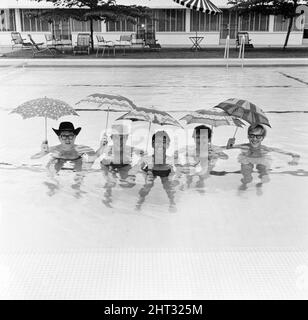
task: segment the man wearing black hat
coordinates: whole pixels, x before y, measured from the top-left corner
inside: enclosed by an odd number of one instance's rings
[[[48,166],[54,165],[55,170],[58,171],[61,169],[66,162],[74,162],[74,170],[81,170],[82,162],[94,162],[95,158],[96,158],[94,150],[87,146],[79,145],[75,145],[75,140],[81,129],[80,127],[75,129],[73,124],[70,122],[61,122],[58,129],[53,129],[53,130],[59,138],[60,144],[52,147],[48,147],[47,142],[48,141],[44,141],[41,148],[41,152],[36,154],[31,157],[33,159],[37,159],[42,157],[48,154],[50,154],[52,158]]]

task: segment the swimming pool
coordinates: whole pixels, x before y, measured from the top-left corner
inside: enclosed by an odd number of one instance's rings
[[[187,246],[280,245],[302,245],[307,243],[307,220],[305,212],[307,205],[306,189],[308,185],[307,151],[306,142],[308,137],[307,120],[308,76],[305,68],[248,68],[243,70],[215,68],[21,68],[1,70],[1,162],[16,165],[16,169],[1,165],[1,187],[2,219],[14,219],[15,231],[21,223],[22,232],[27,232],[24,219],[30,219],[23,212],[31,215],[31,229],[40,235],[41,225],[35,226],[35,216],[45,214],[47,219],[38,221],[48,230],[51,226],[69,229],[71,236],[64,242],[68,245],[93,245],[99,243],[108,246]],[[238,172],[240,165],[237,161],[238,150],[228,151],[230,160],[217,162],[216,170],[227,172],[222,176],[212,176],[207,180],[201,193],[193,188],[176,191],[176,212],[168,215],[168,199],[158,180],[147,197],[141,212],[135,212],[134,207],[142,180],[137,178],[137,186],[131,189],[124,189],[119,186],[112,188],[112,208],[105,207],[102,202],[105,193],[103,179],[98,166],[86,176],[80,190],[80,194],[76,195],[71,187],[71,175],[65,174],[53,197],[49,196],[50,189],[44,186],[45,174],[43,169],[31,170],[21,164],[38,165],[44,161],[30,161],[29,156],[38,150],[43,136],[43,119],[32,119],[24,121],[17,115],[8,115],[8,111],[26,100],[45,96],[59,98],[73,105],[85,96],[95,92],[116,93],[129,97],[139,106],[156,106],[164,110],[175,111],[173,115],[178,118],[187,110],[211,107],[230,97],[240,97],[250,100],[269,112],[291,111],[295,113],[268,113],[273,129],[269,129],[265,144],[301,154],[300,164],[296,167],[287,166],[288,156],[275,155],[270,175],[271,181],[260,190],[254,186],[258,181],[257,176],[246,192],[238,192],[241,176]],[[76,142],[97,148],[100,133],[104,127],[106,114],[102,112],[81,112],[79,117],[66,118],[84,129]],[[222,146],[233,132],[233,128],[220,127],[214,130],[213,143]],[[49,121],[49,145],[57,143],[50,127],[57,127],[58,122]],[[237,142],[246,142],[246,130],[240,130],[237,136]],[[148,128],[145,124],[137,124],[140,130]],[[9,233],[10,228],[5,227],[1,235]],[[172,135],[173,127],[163,127]],[[120,114],[112,114],[113,121]],[[70,224],[72,212],[74,224]],[[25,238],[20,236],[23,246]],[[37,245],[47,245],[48,241]]]
[[[40,252],[75,249],[112,248],[189,248],[211,250],[249,247],[258,248],[306,248],[308,243],[307,193],[308,183],[308,151],[307,147],[308,131],[308,77],[307,68],[301,67],[232,68],[189,68],[157,67],[129,68],[32,68],[1,68],[0,135],[0,251],[27,251],[36,250]],[[171,112],[178,119],[185,111],[211,107],[228,98],[235,97],[250,100],[267,112],[272,126],[263,144],[301,154],[298,166],[288,166],[289,156],[273,154],[269,180],[260,187],[258,173],[253,172],[253,182],[244,190],[240,189],[242,176],[238,159],[238,150],[228,150],[229,160],[218,160],[214,170],[219,174],[212,174],[201,184],[194,180],[189,188],[185,182],[175,187],[175,206],[170,210],[169,197],[158,178],[139,211],[135,209],[139,194],[144,182],[141,176],[136,176],[136,185],[128,189],[118,183],[107,188],[98,163],[85,175],[81,185],[76,188],[72,172],[66,171],[58,177],[59,185],[51,185],[43,166],[45,161],[31,161],[29,157],[39,150],[44,131],[42,119],[23,120],[17,115],[8,115],[9,111],[26,100],[47,96],[61,99],[73,105],[87,95],[95,92],[116,93],[128,97],[141,106],[155,106]],[[76,142],[97,148],[100,134],[104,127],[106,114],[102,112],[79,111],[80,117],[63,118],[83,128]],[[213,144],[223,145],[235,130],[229,127],[214,128]],[[58,122],[49,120],[49,145],[58,143],[50,127],[58,127]],[[237,143],[246,142],[246,128],[237,132]],[[173,137],[173,128],[163,127]],[[111,120],[115,120],[121,114],[111,114]],[[183,130],[179,140],[184,142],[185,134]],[[140,131],[147,126],[138,124]],[[193,141],[189,132],[189,143]]]

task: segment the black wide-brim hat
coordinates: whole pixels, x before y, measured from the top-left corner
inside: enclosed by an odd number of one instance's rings
[[[81,129],[81,127],[79,127],[75,129],[73,124],[70,122],[61,122],[59,126],[59,129],[56,129],[52,128],[55,133],[59,136],[63,131],[69,131],[73,133],[73,134],[77,136],[79,133]]]

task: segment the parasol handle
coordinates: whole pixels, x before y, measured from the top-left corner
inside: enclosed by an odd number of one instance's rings
[[[185,141],[186,139],[185,147],[186,151],[185,158],[187,164],[188,162],[188,157],[189,153],[188,146],[188,130],[186,126],[185,135]]]
[[[45,116],[45,140],[47,143],[47,116]]]
[[[109,110],[110,108],[108,104],[107,117],[106,122],[105,133],[107,131],[109,119],[109,113],[110,111]]]
[[[234,139],[237,132],[238,128],[239,127],[236,127],[236,129],[234,133],[233,137]]]
[[[151,127],[152,122],[149,122],[149,128],[147,138],[146,148],[145,153],[146,151],[147,153],[149,140]]]

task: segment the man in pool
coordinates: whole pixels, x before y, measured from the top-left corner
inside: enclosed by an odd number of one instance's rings
[[[157,177],[160,177],[163,187],[168,197],[169,201],[169,208],[171,211],[175,210],[175,191],[174,186],[175,168],[173,164],[173,158],[167,156],[166,152],[170,145],[170,138],[168,134],[164,131],[157,131],[152,137],[152,147],[154,151],[152,156],[143,157],[139,162],[142,170],[144,173],[145,183],[139,192],[139,196],[136,207],[139,210],[144,202],[146,197],[150,192],[154,185],[154,182]]]
[[[123,181],[130,176],[130,171],[135,164],[139,161],[139,158],[143,155],[142,151],[127,144],[129,134],[127,126],[121,124],[117,124],[112,126],[111,139],[111,143],[108,143],[108,137],[104,134],[101,140],[100,146],[96,152],[97,157],[99,157],[102,169],[106,172],[118,173]]]
[[[241,170],[243,177],[241,180],[242,184],[240,187],[241,190],[246,190],[248,182],[249,183],[253,181],[252,174],[254,166],[255,166],[259,174],[261,182],[257,184],[257,187],[261,187],[262,183],[269,182],[269,177],[268,172],[270,168],[272,160],[270,156],[270,152],[274,152],[290,156],[292,157],[292,161],[289,162],[290,165],[297,165],[299,160],[300,156],[297,154],[279,149],[280,148],[268,147],[261,144],[266,136],[266,130],[264,126],[260,124],[252,124],[248,129],[248,137],[249,143],[235,145],[228,149],[241,149],[242,153],[239,155],[238,159],[241,164]]]
[[[49,147],[46,141],[42,143],[40,152],[32,156],[31,159],[38,159],[49,154],[52,157],[47,166],[49,169],[53,169],[57,172],[68,162],[72,164],[75,171],[81,171],[83,162],[91,163],[95,160],[96,156],[95,151],[88,146],[78,145],[75,144],[75,140],[81,129],[80,127],[75,129],[73,124],[70,122],[61,122],[58,129],[52,129],[58,137],[60,144],[55,146]]]
[[[212,130],[208,127],[204,125],[200,125],[196,127],[195,126],[192,137],[194,138],[195,144],[190,146],[186,149],[182,149],[175,153],[175,157],[177,165],[177,170],[181,171],[186,177],[186,183],[189,188],[194,177],[198,177],[199,181],[196,183],[196,187],[200,188],[204,187],[204,180],[211,174],[216,174],[213,170],[219,158],[224,160],[228,159],[228,155],[223,152],[221,148],[212,144]],[[182,188],[184,187],[182,184]]]
[[[127,126],[120,124],[116,124],[112,126],[110,140],[108,143],[108,138],[105,132],[102,136],[100,146],[96,152],[96,156],[100,159],[101,168],[105,182],[104,188],[105,190],[102,202],[108,207],[112,207],[112,190],[117,184],[123,188],[131,188],[135,186],[136,173],[140,167],[136,166],[143,153],[141,150],[128,145],[128,140],[129,134]]]

